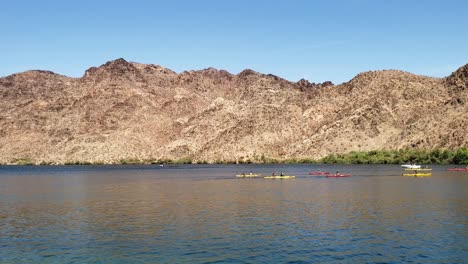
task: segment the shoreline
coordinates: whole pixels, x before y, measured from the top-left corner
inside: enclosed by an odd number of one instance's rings
[[[144,159],[130,158],[117,160],[109,162],[97,161],[93,162],[89,161],[68,161],[64,162],[42,161],[34,161],[30,158],[18,158],[6,163],[0,163],[0,166],[18,165],[29,166],[88,166],[111,165],[163,165],[200,164],[214,164],[218,165],[223,164],[401,164],[410,163],[440,165],[450,164],[459,165],[468,165],[468,147],[463,147],[453,150],[443,149],[421,150],[412,149],[390,150],[354,151],[344,154],[339,154],[333,153],[320,159],[304,158],[289,158],[279,159],[262,156],[256,159],[230,160],[216,160],[212,161],[198,160],[187,157],[174,160],[170,159]]]

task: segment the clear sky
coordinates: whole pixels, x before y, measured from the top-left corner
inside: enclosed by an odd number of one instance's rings
[[[179,72],[210,67],[227,70],[235,74],[247,68],[264,73],[271,73],[293,81],[305,78],[313,82],[322,82],[328,80],[338,83],[347,81],[363,70],[399,69],[429,76],[444,77],[468,62],[468,1],[442,0],[353,0],[333,1],[293,0],[275,1],[251,0],[145,1],[51,0],[33,1],[15,0],[2,2],[0,9],[0,76],[32,69],[43,69],[74,77],[80,77],[88,67],[102,65],[107,61],[122,57],[130,61],[157,64]]]

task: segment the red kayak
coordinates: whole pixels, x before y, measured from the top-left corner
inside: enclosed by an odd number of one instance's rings
[[[335,178],[344,177],[349,177],[352,175],[350,174],[332,174],[330,175],[325,176],[328,177],[337,177]]]
[[[318,171],[320,172],[310,172],[309,175],[318,176],[324,175],[328,175],[331,173],[329,172],[322,172]]]
[[[449,168],[446,170],[451,171],[468,171],[468,168]]]

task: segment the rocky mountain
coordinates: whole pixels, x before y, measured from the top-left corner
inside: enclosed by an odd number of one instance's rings
[[[87,70],[82,78],[72,78],[47,71],[29,71],[0,78],[0,163],[13,163],[26,159],[35,163],[98,162],[110,163],[125,159],[170,159],[189,158],[195,161],[256,160],[266,157],[279,159],[308,157],[319,158],[331,153],[343,153],[355,150],[446,147],[453,148],[468,145],[468,63],[446,78],[432,78],[395,70],[373,71],[361,73],[347,83],[335,85],[330,82],[318,84],[304,80],[294,83],[270,74],[266,75],[247,69],[236,75],[212,68],[196,71],[186,71],[179,74],[161,66],[136,63],[118,59]]]

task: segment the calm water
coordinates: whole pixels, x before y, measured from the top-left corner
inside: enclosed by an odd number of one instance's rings
[[[174,167],[144,166],[54,167],[0,167],[0,263],[7,263],[295,263],[466,263],[468,256],[468,172],[446,172],[446,166],[433,166],[433,176],[417,178],[400,176],[403,170],[398,166],[269,165],[187,166]],[[298,176],[295,180],[237,179],[233,175],[246,172],[269,174],[274,170]],[[318,169],[353,173],[351,178],[328,178],[307,176],[307,172]]]

